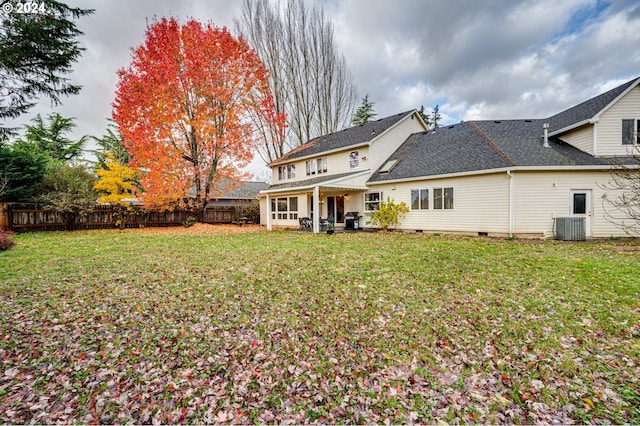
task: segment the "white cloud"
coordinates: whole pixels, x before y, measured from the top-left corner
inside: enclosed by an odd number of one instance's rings
[[[361,98],[368,94],[380,117],[424,105],[429,112],[435,104],[439,104],[444,123],[473,119],[544,117],[560,111],[640,74],[640,8],[634,0],[615,0],[606,4],[592,0],[546,0],[528,1],[496,0],[489,2],[461,0],[347,0],[317,0],[334,24],[336,41],[356,79]],[[241,7],[241,1],[213,0],[195,0],[176,2],[172,0],[95,0],[88,5],[85,0],[69,0],[71,5],[96,8],[94,16],[80,18],[79,27],[86,33],[80,40],[87,49],[71,76],[73,82],[84,85],[81,94],[64,100],[64,106],[56,109],[63,115],[77,117],[77,133],[99,135],[104,132],[114,96],[117,70],[128,65],[131,58],[130,49],[142,43],[147,20],[164,16],[190,17],[230,28]],[[49,102],[44,100],[32,114],[50,112]]]

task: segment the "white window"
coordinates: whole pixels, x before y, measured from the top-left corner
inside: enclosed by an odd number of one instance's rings
[[[380,203],[382,199],[382,192],[369,192],[371,193],[366,193],[364,197],[365,203],[364,209],[369,212],[377,210],[380,208]]]
[[[640,140],[640,119],[622,119],[622,145],[630,145],[637,144]]]
[[[298,220],[298,197],[283,197],[281,198],[275,198],[271,200],[272,219],[285,220],[289,219],[292,220]]]
[[[286,165],[280,166],[278,168],[278,179],[280,180],[293,179],[295,178],[295,164],[288,164],[290,165]]]
[[[359,151],[353,151],[349,153],[349,164],[351,169],[360,167],[359,166]]]
[[[327,157],[320,158],[306,161],[306,175],[309,176],[327,173]]]
[[[453,209],[453,187],[448,187],[446,188],[437,188],[433,189],[434,204],[433,208],[438,210],[447,209]]]
[[[411,190],[411,210],[425,210],[429,209],[429,189],[417,189],[415,190]]]

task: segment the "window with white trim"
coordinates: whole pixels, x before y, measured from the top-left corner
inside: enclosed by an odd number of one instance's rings
[[[320,158],[306,161],[306,175],[309,176],[322,174],[327,173],[327,157],[322,157],[324,158]]]
[[[349,153],[349,161],[350,169],[357,168],[359,167],[359,151],[353,151]]]
[[[622,119],[622,145],[632,145],[636,144],[640,142],[640,119]]]
[[[281,180],[294,179],[295,177],[295,164],[290,164],[286,165],[280,166],[278,168],[278,179]]]
[[[382,199],[382,192],[371,192],[364,194],[364,207],[365,211],[370,212],[380,209],[380,203]]]
[[[411,210],[425,210],[429,209],[429,189],[416,189],[411,191]]]
[[[280,198],[272,198],[271,203],[272,219],[285,220],[298,220],[298,197],[282,197]]]
[[[433,191],[433,208],[437,210],[448,209],[453,209],[453,187],[447,187],[443,188],[434,188]]]

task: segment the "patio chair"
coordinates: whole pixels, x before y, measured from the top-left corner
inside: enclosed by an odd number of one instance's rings
[[[300,228],[298,228],[302,231],[311,231],[312,227],[312,222],[310,218],[308,217],[301,217],[303,218],[299,218],[299,222]]]

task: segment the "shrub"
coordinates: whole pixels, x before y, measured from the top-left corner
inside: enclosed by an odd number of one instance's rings
[[[190,227],[197,223],[197,217],[192,216],[188,216],[185,221],[182,225],[186,228]]]
[[[405,202],[401,202],[397,204],[391,199],[387,198],[387,201],[382,201],[378,210],[374,211],[371,216],[371,222],[380,226],[384,231],[388,231],[389,227],[398,225],[400,220],[405,214],[409,212],[409,209]]]
[[[4,251],[9,249],[11,248],[16,244],[13,238],[13,236],[16,234],[11,231],[0,228],[0,251]]]

